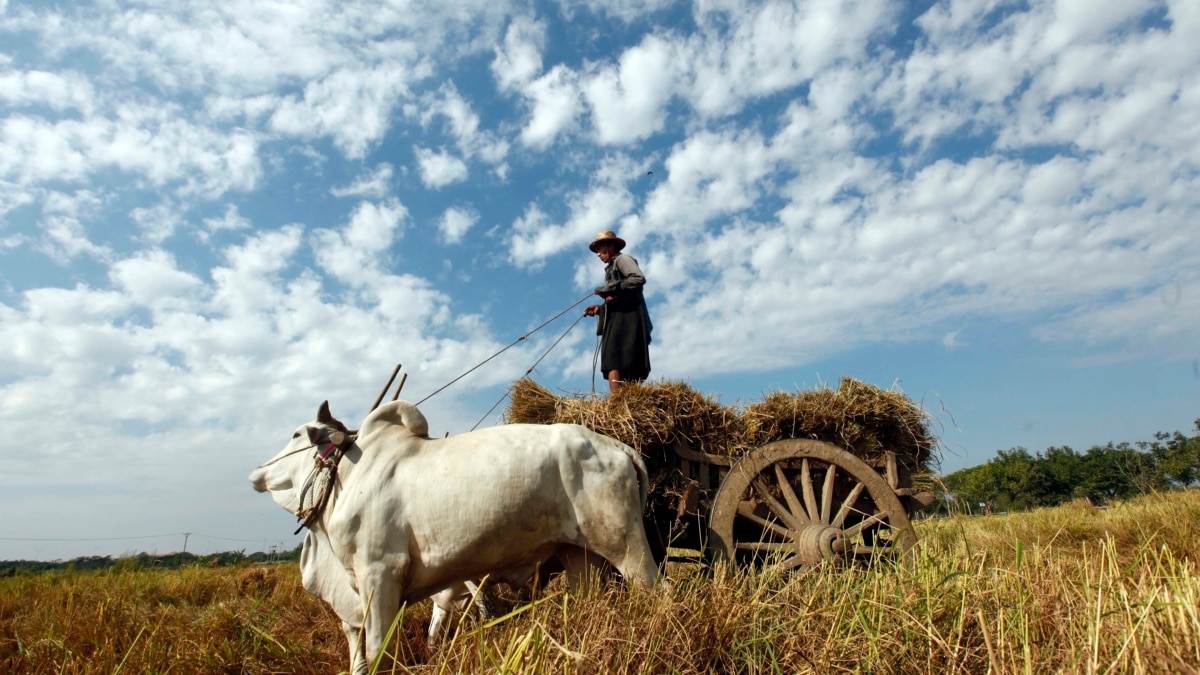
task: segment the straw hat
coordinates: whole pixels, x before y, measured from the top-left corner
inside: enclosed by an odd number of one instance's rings
[[[600,232],[594,241],[588,246],[592,252],[596,252],[599,245],[604,242],[610,241],[615,243],[618,253],[626,246],[626,242],[610,230],[606,230]]]

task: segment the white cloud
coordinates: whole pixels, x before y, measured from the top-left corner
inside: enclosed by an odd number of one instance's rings
[[[714,217],[734,213],[753,205],[763,189],[759,182],[771,172],[777,159],[761,137],[753,131],[716,133],[701,131],[691,136],[672,151],[666,162],[668,179],[656,187],[647,199],[644,211],[647,226],[663,232],[686,233]]]
[[[445,117],[449,123],[451,134],[455,137],[460,148],[467,149],[474,145],[479,135],[479,117],[453,86],[446,85],[440,90],[433,105],[428,108],[422,122],[427,125],[434,114],[439,114]]]
[[[246,229],[251,226],[250,221],[241,215],[236,205],[232,204],[227,204],[224,212],[221,218],[207,218],[202,221],[209,234],[224,230],[237,230]]]
[[[331,194],[337,197],[368,197],[381,198],[387,196],[391,191],[391,186],[394,170],[390,163],[385,162],[378,165],[372,172],[360,176],[351,184],[343,188],[334,187],[330,190]]]
[[[429,188],[437,189],[453,183],[465,181],[468,176],[468,169],[465,163],[445,150],[437,151],[425,148],[414,147],[414,153],[417,158],[423,184]]]
[[[142,232],[145,240],[153,244],[159,244],[169,238],[178,230],[185,226],[185,221],[176,204],[169,201],[165,201],[151,207],[139,207],[130,211],[130,217]]]
[[[687,97],[696,110],[705,115],[727,115],[737,112],[754,99],[797,86],[830,66],[842,61],[858,62],[867,59],[869,41],[892,24],[898,5],[887,0],[859,0],[854,2],[820,3],[766,2],[750,6],[735,3],[727,9],[716,3],[700,10],[697,17],[703,30],[696,36],[688,39],[682,59],[692,67],[694,75]]]
[[[385,261],[383,255],[402,232],[402,226],[408,216],[407,209],[395,199],[380,204],[364,202],[355,210],[346,226],[339,230],[319,229],[313,233],[313,243],[314,253],[319,265],[339,280],[354,286],[367,286],[374,282],[383,268]]]
[[[280,285],[280,272],[290,265],[302,241],[303,226],[290,225],[278,230],[254,233],[241,244],[227,247],[222,251],[227,266],[214,268],[211,274],[214,284],[212,291],[213,306],[220,308],[222,313],[232,316],[248,316],[287,304],[288,291]]]
[[[133,303],[152,308],[175,307],[186,307],[190,304],[185,297],[199,290],[203,284],[196,276],[178,269],[174,257],[168,252],[158,249],[151,249],[136,256],[115,262],[110,268],[109,277]]]
[[[111,256],[111,249],[106,245],[94,242],[89,235],[85,224],[101,206],[102,200],[100,196],[88,190],[81,190],[70,194],[51,191],[45,196],[39,225],[44,236],[38,239],[36,247],[52,259],[64,265],[76,257],[82,255],[103,260]]]
[[[959,338],[961,331],[959,330],[954,330],[943,335],[941,342],[944,347],[948,349],[957,349],[969,346]]]
[[[270,118],[271,128],[279,132],[308,137],[330,135],[340,150],[351,159],[363,158],[370,147],[378,143],[389,128],[389,118],[403,96],[407,94],[410,81],[420,77],[399,65],[381,65],[371,68],[338,70],[305,86],[303,97],[287,97]]]
[[[92,111],[94,94],[91,84],[81,74],[69,72],[62,74],[35,70],[0,73],[0,100],[15,108],[45,105],[58,111],[75,109],[86,115]]]
[[[649,14],[666,9],[675,4],[675,0],[558,0],[563,12],[568,14],[583,8],[595,13],[620,19],[625,22],[633,22]]]
[[[580,94],[576,74],[568,68],[559,65],[526,86],[523,93],[532,109],[529,120],[519,136],[525,145],[540,149],[547,147],[561,134],[571,132],[577,124],[581,108]]]
[[[616,158],[603,163],[598,169],[593,186],[567,195],[565,204],[570,214],[562,225],[551,224],[550,217],[535,204],[531,204],[524,215],[514,223],[509,255],[512,261],[521,267],[540,264],[545,258],[574,247],[581,247],[602,230],[613,229],[618,221],[632,210],[634,201],[627,185],[628,181],[637,177],[638,173],[631,163],[621,158]],[[624,238],[629,239],[630,231]]]
[[[913,341],[968,353],[990,342],[993,326],[1110,359],[1195,359],[1198,240],[1193,233],[1200,173],[1200,7],[1185,1],[1117,3],[1093,10],[1077,2],[1023,4],[952,0],[932,4],[916,26],[900,26],[901,2],[878,0],[826,3],[712,0],[690,6],[658,0],[592,0],[525,7],[477,0],[465,3],[233,3],[203,11],[169,3],[63,9],[12,5],[1,22],[0,208],[7,295],[0,304],[0,420],[11,425],[38,418],[45,452],[15,459],[8,479],[39,488],[12,518],[39,524],[64,502],[45,485],[70,471],[98,492],[140,491],[141,497],[88,523],[76,508],[61,519],[96,532],[150,512],[174,531],[211,510],[170,506],[218,501],[233,532],[263,499],[244,488],[244,474],[328,397],[348,420],[364,410],[394,361],[405,361],[414,400],[496,352],[492,331],[520,330],[523,316],[545,316],[560,283],[595,287],[601,267],[583,246],[601,229],[617,229],[647,272],[655,322],[655,377],[691,377],[797,367],[860,346]],[[590,369],[592,336],[576,330],[543,368],[555,378]],[[466,396],[519,375],[536,345],[522,345],[465,383]],[[438,397],[424,406],[435,426],[478,416],[466,403]],[[414,232],[420,255],[403,242],[410,215],[395,193],[438,232]],[[470,291],[452,274],[470,269]],[[396,160],[412,147],[416,162]]]
[[[171,106],[158,109],[135,106],[119,109],[117,120],[93,118],[52,122],[30,117],[11,116],[0,122],[0,175],[20,184],[31,184],[52,181],[81,182],[104,170],[112,169],[141,174],[154,186],[176,183],[181,194],[197,194],[214,197],[232,189],[245,190],[253,188],[261,175],[256,138],[250,133],[238,131],[226,133],[195,126],[177,118]]]
[[[642,43],[624,52],[616,68],[604,68],[583,82],[581,88],[594,112],[592,118],[600,144],[620,144],[646,137],[661,130],[666,122],[665,106],[673,94],[673,85],[680,78],[675,67],[680,59],[671,44],[655,36],[648,36]]]
[[[1085,0],[1057,0],[1053,5],[1053,21],[1046,29],[1046,48],[1053,51],[1059,51],[1072,42],[1094,40],[1153,9],[1157,3],[1152,0],[1128,0],[1121,2],[1105,3],[1099,7]]]
[[[431,96],[421,117],[422,126],[428,126],[437,117],[443,117],[447,121],[450,134],[455,140],[456,145],[465,158],[479,157],[489,164],[500,164],[508,153],[509,143],[493,133],[481,130],[479,116],[453,85],[445,85],[435,95]]]
[[[497,48],[490,68],[500,91],[520,90],[530,83],[542,70],[541,52],[544,48],[546,27],[544,23],[521,16],[513,18],[505,33],[503,47]]]
[[[448,243],[459,243],[463,237],[479,220],[479,214],[471,209],[453,207],[446,210],[439,221],[438,226],[444,240]]]
[[[510,246],[510,256],[516,264],[521,264],[542,259],[546,255],[546,251],[559,250],[556,242],[550,241],[546,243],[542,242],[543,237],[541,233],[553,229],[560,232],[561,227],[553,226],[549,216],[535,203],[530,203],[525,211],[513,224],[513,229],[516,234]]]

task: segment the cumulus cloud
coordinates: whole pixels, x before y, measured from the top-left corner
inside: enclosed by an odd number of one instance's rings
[[[428,126],[436,119],[444,119],[456,146],[465,158],[477,157],[490,164],[500,164],[508,154],[509,142],[493,133],[481,129],[479,116],[468,101],[464,99],[454,86],[446,85],[427,101],[421,119],[423,125]]]
[[[438,226],[444,240],[448,243],[459,243],[463,237],[479,220],[479,214],[471,209],[453,207],[446,210],[439,221]]]
[[[408,217],[408,210],[395,199],[382,203],[363,202],[352,214],[348,223],[339,230],[319,229],[314,232],[313,243],[315,256],[321,267],[343,282],[354,285],[369,284],[371,275],[379,272],[386,261],[382,257],[402,231],[401,227]]]
[[[853,62],[866,60],[873,40],[891,25],[898,7],[887,0],[859,0],[852,2],[822,3],[765,2],[745,7],[736,2],[726,8],[717,3],[701,8],[697,17],[703,30],[688,40],[683,60],[694,70],[686,96],[695,109],[704,115],[728,115],[736,112],[755,99],[800,85],[829,66],[846,61]]]
[[[530,119],[521,132],[521,141],[526,145],[541,149],[552,144],[559,135],[575,130],[582,107],[577,74],[560,64],[524,87],[523,93],[531,109]]]
[[[345,155],[352,159],[362,158],[370,147],[381,139],[389,126],[389,119],[400,100],[407,92],[411,73],[399,65],[381,65],[371,68],[339,70],[306,85],[303,96],[287,97],[271,116],[270,125],[273,130],[303,137],[328,135]]]
[[[510,259],[519,266],[536,265],[548,257],[591,240],[597,232],[614,228],[617,221],[630,212],[635,203],[626,183],[636,175],[634,167],[624,158],[615,158],[603,164],[596,177],[598,182],[587,189],[571,193],[566,197],[567,219],[561,224],[553,224],[549,216],[533,203],[513,225],[513,235],[510,245]]]
[[[251,225],[248,219],[241,215],[236,205],[232,204],[227,204],[225,210],[220,218],[205,218],[203,222],[208,234],[224,230],[240,230],[249,228]]]
[[[435,189],[466,180],[468,176],[468,168],[465,162],[444,150],[437,150],[417,147],[413,149],[417,159],[423,184]]]
[[[604,68],[584,81],[581,88],[593,111],[592,117],[598,139],[601,144],[619,144],[643,138],[661,130],[666,123],[665,108],[673,93],[673,87],[679,76],[675,67],[679,60],[670,43],[655,36],[649,36],[640,44],[624,52],[617,67]]]
[[[521,16],[513,18],[506,30],[503,45],[495,50],[495,56],[491,64],[491,70],[500,91],[508,91],[520,89],[531,82],[542,71],[542,60],[541,53],[544,48],[546,27],[542,22]]]
[[[349,185],[345,187],[335,187],[330,190],[331,194],[337,197],[366,197],[381,198],[388,195],[390,191],[394,170],[390,163],[383,162],[372,171],[357,178]]]
[[[1200,186],[1200,16],[1189,2],[991,4],[968,0],[937,2],[908,26],[901,3],[885,0],[820,3],[716,1],[687,7],[658,0],[594,0],[523,7],[473,0],[392,7],[366,3],[272,5],[236,4],[201,13],[167,4],[108,9],[9,7],[0,24],[6,47],[0,62],[0,254],[6,273],[0,309],[0,420],[13,424],[35,417],[48,432],[38,458],[18,457],[6,475],[46,497],[22,501],[13,522],[42,522],[63,503],[52,476],[86,475],[95,493],[141,495],[84,526],[102,537],[118,512],[135,523],[181,523],[201,510],[170,506],[218,494],[223,525],[236,532],[262,499],[244,488],[245,475],[328,397],[348,420],[362,413],[393,363],[404,360],[420,397],[498,351],[492,332],[520,334],[559,309],[563,282],[587,289],[599,283],[599,266],[584,246],[601,229],[618,230],[646,271],[656,330],[653,354],[656,378],[792,371],[859,346],[913,342],[966,354],[986,343],[995,324],[1011,335],[1079,349],[1080,362],[1195,358],[1198,245],[1192,228]],[[475,421],[470,397],[523,373],[538,345],[523,344],[461,384],[463,393],[424,404],[431,420]],[[593,337],[575,331],[540,368],[567,383],[586,380]],[[445,272],[470,269],[470,284]],[[78,523],[77,507],[55,523]]]
[[[195,275],[179,270],[172,254],[160,249],[151,249],[132,257],[115,262],[110,268],[109,277],[134,304],[157,308],[167,306],[188,306],[186,296],[202,288],[203,282]]]
[[[19,184],[33,184],[49,181],[82,182],[105,170],[115,170],[139,174],[154,186],[176,185],[181,194],[216,197],[230,190],[252,189],[261,175],[261,165],[256,151],[257,142],[253,134],[240,131],[225,133],[191,124],[176,117],[169,106],[159,110],[143,106],[129,106],[119,111],[120,119],[93,118],[52,121],[32,117],[10,116],[0,123],[0,175]]]
[[[135,208],[131,210],[129,216],[141,231],[142,238],[153,244],[160,244],[185,225],[185,221],[176,204],[169,201],[164,201],[152,206]]]
[[[54,191],[48,193],[44,200],[40,222],[41,236],[36,241],[37,248],[59,264],[64,264],[79,256],[86,256],[103,260],[111,255],[110,246],[94,241],[86,225],[91,213],[98,209],[101,203],[101,197],[89,190],[81,190],[71,194]]]
[[[595,13],[619,19],[626,22],[632,22],[649,14],[669,8],[674,4],[674,0],[583,0],[579,2],[570,2],[566,0],[559,0],[564,12],[568,13],[584,8]]]
[[[647,199],[644,214],[650,226],[681,234],[691,231],[713,218],[737,212],[752,207],[763,190],[760,181],[771,173],[777,158],[763,138],[753,131],[728,131],[717,133],[704,131],[696,133],[673,149],[665,164],[668,176],[665,183],[660,183]]]
[[[35,70],[20,72],[0,72],[0,100],[12,108],[22,108],[44,105],[58,111],[73,109],[88,115],[93,109],[94,92],[90,82],[78,73],[55,73]]]

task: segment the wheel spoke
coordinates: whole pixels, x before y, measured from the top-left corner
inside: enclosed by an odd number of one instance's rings
[[[802,506],[791,484],[783,470],[782,463],[775,463],[774,468],[775,474],[781,491],[793,514],[799,519],[806,523],[812,522],[805,510]]]
[[[794,539],[793,532],[761,517],[754,513],[753,509],[748,502],[741,502],[737,509],[738,515],[750,520],[771,531],[785,538],[790,540]]]
[[[836,465],[830,464],[827,469],[822,492],[822,498],[820,516],[820,522],[824,524],[828,525],[832,516],[832,510],[833,492],[836,473]]]
[[[794,544],[789,542],[737,542],[734,547],[739,550],[760,551],[773,551],[794,552],[795,548]]]
[[[855,545],[853,551],[853,555],[857,557],[863,557],[884,554],[893,547],[890,543],[875,547],[862,545]]]
[[[866,519],[846,529],[843,536],[847,537],[851,537],[860,533],[865,529],[877,523],[884,523],[889,515],[885,512],[878,512]]]
[[[839,509],[838,514],[830,524],[833,528],[840,528],[851,511],[853,506],[865,488],[864,484],[858,482],[844,501]]]
[[[755,478],[752,484],[771,510],[782,520],[787,527],[794,530],[798,530],[802,528],[802,523],[798,521],[788,509],[771,495],[767,487],[763,482],[761,476]]]
[[[806,563],[800,555],[792,555],[778,564],[777,569],[784,571],[789,571],[802,566]]]
[[[734,562],[785,571],[803,567],[829,559],[866,561],[873,556],[899,556],[910,550],[916,542],[902,494],[875,468],[841,448],[811,439],[784,439],[750,451],[723,477],[710,509],[709,548]]]
[[[807,508],[810,522],[818,522],[819,516],[819,512],[813,488],[809,459],[807,457],[802,460],[802,472],[801,479],[804,502]]]

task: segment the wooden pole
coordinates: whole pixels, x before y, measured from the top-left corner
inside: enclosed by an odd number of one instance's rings
[[[377,408],[390,388],[401,368],[402,364],[398,363],[395,367],[385,386],[382,390],[370,409],[372,411]]]
[[[391,400],[396,402],[406,381],[407,377],[407,372],[402,377],[400,382],[397,387],[396,391]]]

